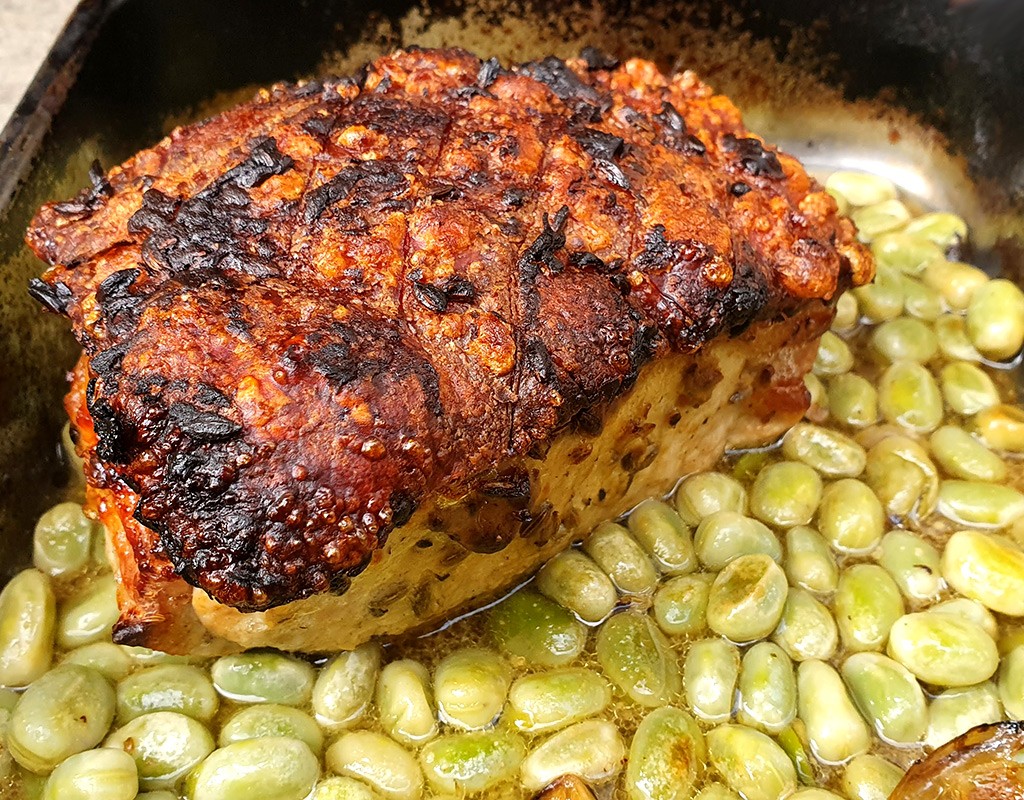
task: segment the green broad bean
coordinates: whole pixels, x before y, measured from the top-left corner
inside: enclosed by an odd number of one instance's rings
[[[7,746],[14,759],[27,770],[40,774],[48,772],[69,756],[96,746],[107,732],[114,717],[115,702],[114,691],[104,677],[97,672],[78,665],[63,664],[42,675],[25,690],[12,710],[7,733]]]
[[[368,642],[352,651],[339,653],[322,668],[312,688],[311,703],[314,715],[320,725],[330,730],[338,730],[350,726],[363,717],[373,698],[374,690],[380,668],[381,651],[379,645]]]
[[[212,721],[219,707],[219,699],[207,672],[194,666],[169,664],[154,666],[135,672],[119,682],[116,689],[117,707],[117,720],[121,725],[146,713],[158,711],[173,711],[185,714],[207,724]]]
[[[272,737],[283,737],[303,742],[318,757],[322,753],[324,744],[324,734],[313,718],[308,714],[293,707],[275,704],[261,704],[243,708],[229,718],[219,730],[217,745],[222,748],[235,743],[252,739]]]
[[[926,745],[931,748],[937,748],[977,726],[1002,721],[1003,712],[997,688],[989,681],[965,688],[948,689],[932,699],[929,711],[929,726],[925,741]]]
[[[978,351],[987,357],[996,360],[1007,360],[1016,355],[1024,344],[1024,293],[1011,281],[999,277],[978,287],[968,305],[965,323],[968,336]]]
[[[943,406],[941,392],[931,372],[919,363],[913,361],[902,360],[891,363],[883,373],[879,385],[879,407],[886,420],[919,434],[930,432],[941,424],[943,417]]]
[[[933,326],[941,353],[950,361],[977,362],[981,361],[982,357],[968,337],[963,317],[953,314],[944,314],[934,321]]]
[[[790,800],[844,800],[846,799],[828,790],[816,787],[809,787],[800,789],[790,795]]]
[[[316,676],[315,670],[307,662],[279,652],[267,650],[259,651],[254,650],[219,658],[211,666],[211,675],[214,686],[221,695],[231,700],[244,703],[272,703],[296,706],[305,705],[311,697]]]
[[[636,541],[623,526],[610,522],[606,522],[599,525],[587,538],[582,548],[605,573],[620,592],[624,594],[642,595],[652,593],[658,582],[658,574],[648,556]]]
[[[784,569],[789,580],[794,586],[818,593],[830,593],[836,589],[838,582],[838,567],[827,542],[816,530],[807,526],[796,526],[786,531],[786,551],[783,563]]]
[[[887,800],[904,775],[904,771],[894,764],[878,755],[866,754],[855,757],[847,764],[841,777],[841,787],[848,800]]]
[[[1016,406],[1004,404],[998,404],[981,410],[974,418],[972,422],[973,429],[987,445],[996,450],[1017,453],[1024,453],[1024,410]]]
[[[453,794],[481,792],[514,776],[526,755],[526,747],[521,738],[515,734],[507,732],[477,732],[447,735],[428,743],[420,753],[419,762],[428,784],[434,792]]]
[[[808,592],[800,588],[794,588],[789,591],[781,620],[772,635],[772,640],[777,644],[795,661],[818,660],[828,660],[835,652],[838,645],[838,631],[836,623],[829,609],[821,603]]]
[[[975,600],[964,597],[958,597],[933,605],[927,609],[929,613],[940,614],[945,614],[970,621],[982,628],[994,641],[998,641],[999,633],[998,623],[992,613],[981,603]]]
[[[934,261],[941,261],[945,258],[944,253],[939,247],[925,238],[901,232],[880,235],[870,245],[877,264],[887,269],[893,269],[908,275],[919,275],[927,265]]]
[[[1010,719],[1017,720],[1024,719],[1024,645],[1018,645],[1003,657],[998,678],[998,693],[1005,712]]]
[[[399,742],[408,745],[418,744],[433,738],[439,731],[430,686],[430,677],[424,665],[412,660],[404,659],[389,663],[381,670],[376,689],[376,704],[381,723],[386,732]]]
[[[1008,486],[979,481],[945,480],[940,483],[936,509],[942,515],[956,524],[989,529],[1004,528],[1024,516],[1024,494]]]
[[[805,416],[811,418],[816,411],[827,415],[828,411],[828,398],[826,386],[819,377],[812,372],[804,374],[804,384],[810,396],[810,404]]]
[[[723,784],[719,783],[712,783],[705,786],[694,798],[694,800],[741,800],[740,796],[735,792]]]
[[[656,592],[653,601],[653,614],[658,625],[663,632],[670,635],[690,637],[699,635],[706,630],[706,614],[710,591],[714,576],[706,573],[698,573],[677,577],[663,583]]]
[[[560,553],[546,563],[537,574],[536,586],[541,593],[572,612],[584,622],[597,624],[609,616],[617,603],[618,595],[611,580],[589,556],[577,550],[568,550]]]
[[[887,200],[895,199],[897,194],[895,185],[888,179],[878,175],[863,172],[839,170],[831,173],[826,180],[825,185],[826,190],[834,197],[843,199],[851,205],[856,206],[871,206]]]
[[[872,551],[881,540],[885,525],[885,515],[880,500],[868,485],[857,479],[842,479],[828,485],[823,491],[817,515],[817,527],[824,538],[837,551],[849,554],[862,554]]]
[[[848,344],[840,337],[831,331],[826,331],[821,338],[818,351],[813,366],[813,373],[819,377],[838,375],[846,373],[852,369],[854,362],[854,356]]]
[[[915,744],[921,741],[926,734],[928,723],[928,710],[925,696],[915,676],[897,662],[879,653],[861,652],[849,656],[842,665],[841,673],[857,707],[879,736],[888,743],[900,745]]]
[[[84,468],[84,461],[78,454],[71,433],[70,421],[64,424],[61,429],[61,451],[68,469],[70,488],[82,489],[85,483]]]
[[[743,657],[738,688],[737,721],[773,735],[779,733],[792,723],[797,711],[796,682],[792,662],[787,654],[776,644],[769,642],[759,642],[745,652]]]
[[[778,734],[777,741],[794,765],[798,781],[804,785],[813,785],[815,781],[815,775],[811,759],[807,752],[804,742],[797,730],[798,725],[802,732],[805,726],[797,719],[795,724],[789,726]]]
[[[325,759],[327,768],[332,772],[342,776],[360,779],[386,800],[418,800],[423,791],[424,777],[421,769],[415,758],[403,747],[388,737],[376,732],[359,730],[346,732],[328,748]]]
[[[746,643],[768,636],[775,628],[782,616],[788,589],[785,573],[769,556],[754,554],[735,559],[719,573],[711,587],[707,615],[708,626],[717,633],[737,643]]]
[[[792,461],[783,461],[765,466],[757,476],[751,489],[750,506],[753,515],[767,524],[779,527],[789,527],[810,522],[821,499],[822,491],[822,482],[817,472],[805,464]]]
[[[611,702],[611,689],[607,681],[599,674],[589,669],[577,668],[568,668],[534,673],[520,677],[513,683],[509,693],[509,707],[512,723],[516,729],[529,733],[545,732],[562,728],[597,714],[604,710]]]
[[[1011,616],[1024,616],[1024,552],[1011,540],[974,531],[958,531],[948,540],[942,558],[942,574],[946,581],[962,595],[980,602],[991,610]]]
[[[998,652],[994,640],[976,623],[947,614],[937,614],[933,612],[922,612],[905,615],[895,622],[890,631],[887,653],[918,677],[922,682],[945,687],[958,687],[972,685],[986,680],[994,674],[998,666]]]
[[[945,303],[938,291],[912,277],[904,276],[902,283],[904,295],[904,310],[911,317],[931,323],[940,318],[945,311]],[[928,329],[938,350],[938,340],[934,330],[934,325]]]
[[[697,564],[690,531],[676,511],[666,503],[656,500],[649,500],[642,503],[631,512],[627,522],[629,530],[633,537],[653,560],[656,567],[663,575],[674,576],[688,574],[696,568]]]
[[[47,776],[39,775],[27,771],[21,770],[16,773],[13,777],[20,785],[21,794],[25,800],[42,800]]]
[[[563,775],[574,775],[591,784],[602,784],[613,778],[621,771],[626,755],[626,749],[617,727],[612,723],[605,720],[586,720],[556,733],[545,740],[524,759],[521,768],[521,783],[527,790],[535,793]]]
[[[898,317],[903,311],[905,299],[901,274],[894,270],[878,266],[874,282],[851,290],[856,298],[863,318],[873,324]]]
[[[539,593],[526,589],[513,593],[492,610],[488,617],[488,626],[499,648],[512,658],[525,660],[529,664],[550,667],[563,665],[573,661],[582,651],[587,641],[587,629],[566,609]]]
[[[703,721],[714,724],[725,722],[731,718],[736,687],[740,671],[741,658],[737,647],[721,639],[715,638],[692,643],[687,652],[683,670],[683,684],[687,703],[693,714]]]
[[[950,212],[939,211],[922,214],[909,222],[904,231],[909,235],[926,239],[945,251],[957,244],[966,240],[968,232],[967,224],[961,217]]]
[[[65,502],[56,505],[44,513],[36,523],[33,538],[33,563],[36,568],[53,577],[75,575],[84,569],[89,561],[95,525],[84,513],[79,503]]]
[[[983,271],[971,265],[959,262],[943,261],[930,262],[921,273],[923,282],[941,293],[949,307],[955,310],[962,311],[967,309],[976,291],[982,286],[989,282],[989,276]]]
[[[156,790],[151,792],[142,792],[137,795],[136,796],[135,800],[180,800],[179,796],[177,793],[167,790]]]
[[[844,331],[848,331],[853,329],[858,325],[860,316],[858,304],[856,299],[852,293],[848,292],[844,292],[836,301],[836,312],[831,326],[833,330]]]
[[[195,719],[176,712],[160,711],[138,717],[113,732],[104,743],[104,747],[119,749],[132,756],[137,766],[140,788],[147,790],[166,789],[177,790],[185,779],[215,748],[213,737],[207,728]]]
[[[481,648],[466,648],[450,654],[437,665],[434,675],[434,695],[441,719],[453,726],[465,730],[475,730],[487,727],[499,716],[505,704],[511,680],[511,672],[508,664],[495,652]]]
[[[207,666],[210,659],[199,656],[181,655],[174,655],[144,647],[130,646],[122,646],[122,648],[129,657],[134,665],[145,667],[160,664],[191,664],[199,666]]]
[[[52,662],[56,619],[56,603],[50,580],[47,575],[35,569],[27,569],[14,576],[0,592],[0,686],[21,688],[45,674]]]
[[[857,564],[848,568],[842,573],[834,600],[834,606],[842,644],[848,652],[883,650],[893,623],[905,614],[904,602],[897,584],[883,568],[874,564]]]
[[[793,792],[796,788],[797,782],[795,769],[788,755],[775,741],[763,733],[742,725],[728,724],[716,727],[705,735],[709,762],[730,788],[747,800],[780,800]]]
[[[634,611],[626,611],[610,617],[597,632],[596,655],[605,675],[635,702],[645,707],[656,707],[668,703],[679,691],[681,681],[676,658],[668,642],[657,626],[647,615]]]
[[[3,734],[6,729],[6,725],[9,719],[9,714],[13,709],[21,695],[20,693],[12,689],[0,688],[0,739],[2,739]]]
[[[302,741],[282,737],[268,737],[237,742],[215,751],[209,755],[188,779],[187,794],[190,800],[232,800],[257,797],[261,800],[303,800],[311,794],[320,774],[320,766],[317,758]]]
[[[733,511],[739,513],[746,513],[748,499],[746,490],[740,482],[729,476],[718,472],[704,472],[689,476],[680,485],[675,496],[676,509],[684,523],[692,527],[697,525],[706,517],[719,511]]]
[[[813,468],[823,475],[830,478],[853,477],[860,475],[866,465],[866,451],[854,440],[836,431],[806,423],[799,423],[788,431],[783,440],[782,451],[785,457],[793,461],[799,461]]]
[[[937,429],[930,437],[929,444],[936,461],[954,478],[1000,483],[1006,478],[1007,470],[1006,463],[977,439],[962,429],[952,426],[944,426]]]
[[[381,800],[380,795],[363,782],[353,778],[341,776],[332,776],[319,780],[312,796],[311,800]]]
[[[854,372],[832,377],[828,385],[828,406],[831,416],[841,423],[857,429],[876,423],[878,416],[877,389],[868,381]]]
[[[989,375],[976,365],[966,361],[955,361],[943,366],[940,372],[941,390],[946,403],[953,411],[963,415],[972,415],[999,404],[1000,400],[998,391]]]
[[[872,331],[870,341],[875,350],[890,362],[907,361],[926,363],[938,354],[938,342],[933,329],[918,319],[906,315],[882,323]]]
[[[680,709],[667,706],[650,712],[639,725],[631,743],[624,782],[627,797],[631,800],[690,800],[693,795],[693,788],[700,777],[706,757],[706,747],[703,734],[693,718]]]
[[[832,666],[820,661],[811,660],[800,663],[797,674],[798,715],[806,727],[807,735],[812,753],[821,763],[835,765],[841,764],[867,751],[871,743],[870,731],[854,704],[839,674]]]
[[[869,206],[856,209],[851,213],[851,217],[858,229],[858,238],[864,242],[871,242],[876,236],[903,228],[911,218],[910,212],[903,203],[895,199],[888,199]]]
[[[760,521],[732,511],[720,511],[704,518],[697,528],[694,537],[694,547],[697,557],[705,568],[717,572],[741,555],[763,553],[778,562],[782,560],[782,547],[776,535]]]
[[[107,574],[92,581],[85,590],[63,605],[58,616],[56,639],[59,645],[67,650],[98,641],[109,640],[113,627],[119,616],[116,594],[116,584],[112,574]]]
[[[914,440],[902,435],[891,435],[884,438],[869,449],[864,479],[889,515],[901,518],[915,516],[924,518],[934,509],[938,497],[939,479],[938,473],[926,450]]]
[[[129,754],[104,748],[79,753],[71,756],[58,765],[48,778],[43,793],[43,800],[133,800],[137,795],[139,787],[136,764]]]
[[[96,670],[109,680],[115,683],[121,680],[130,672],[132,665],[131,660],[122,646],[116,645],[111,642],[97,642],[82,646],[71,651],[64,656],[62,663],[78,664]]]
[[[883,536],[877,558],[880,565],[891,577],[903,595],[909,600],[918,602],[936,600],[944,588],[941,570],[940,555],[934,546],[912,532],[901,530],[893,530]]]

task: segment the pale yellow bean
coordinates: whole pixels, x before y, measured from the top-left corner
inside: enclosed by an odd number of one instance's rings
[[[798,715],[805,725],[812,752],[818,760],[826,764],[841,764],[867,751],[871,743],[870,731],[854,705],[838,672],[832,666],[820,661],[805,661],[799,665],[797,677]]]
[[[949,538],[942,559],[942,573],[947,582],[960,593],[983,604],[994,611],[1012,616],[1024,616],[1024,552],[1011,540],[975,531],[959,531]]]
[[[977,685],[946,690],[932,700],[929,711],[929,728],[924,742],[931,748],[937,748],[977,726],[997,722],[1003,719],[1003,711],[997,688],[991,682],[987,681]]]

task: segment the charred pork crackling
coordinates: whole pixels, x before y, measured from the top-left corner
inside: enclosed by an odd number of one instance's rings
[[[69,201],[44,205],[31,225],[27,242],[50,267],[30,288],[39,302],[70,319],[83,350],[66,403],[87,468],[89,508],[106,524],[120,597],[116,641],[193,653],[263,645],[303,651],[334,650],[435,625],[500,594],[593,527],[670,488],[674,476],[712,466],[726,448],[768,443],[800,418],[809,400],[803,381],[842,290],[871,280],[874,263],[833,200],[796,161],[746,129],[735,106],[688,71],[666,76],[647,60],[545,59],[508,68],[457,50],[409,50],[379,58],[354,77],[276,85],[217,117],[182,128],[107,173],[94,169],[90,187]]]

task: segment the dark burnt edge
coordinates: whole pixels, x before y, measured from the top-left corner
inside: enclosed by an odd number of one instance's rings
[[[250,141],[250,151],[244,158],[216,178],[207,186],[187,199],[173,198],[151,189],[144,192],[142,205],[128,221],[129,233],[143,237],[141,246],[144,264],[161,270],[187,287],[210,282],[226,285],[240,279],[260,279],[277,275],[279,254],[271,241],[262,237],[269,227],[268,220],[252,216],[249,211],[251,203],[248,191],[261,185],[272,176],[284,174],[294,167],[294,161],[277,148],[276,138],[264,136]]]
[[[726,133],[721,140],[723,151],[734,154],[746,173],[756,177],[761,176],[774,180],[782,180],[785,175],[774,149],[766,149],[758,139],[751,137],[737,137],[732,133]]]
[[[73,299],[73,295],[69,287],[61,281],[55,281],[48,283],[37,277],[33,277],[28,282],[28,293],[31,297],[51,311],[66,316],[69,303]]]
[[[304,207],[302,214],[303,222],[308,225],[313,223],[331,206],[349,197],[357,186],[368,196],[361,199],[360,206],[376,200],[387,199],[397,199],[408,189],[409,181],[397,164],[386,161],[373,160],[355,162],[344,168],[334,177],[306,194],[303,199]]]
[[[588,71],[607,71],[617,69],[621,62],[617,59],[593,46],[588,45],[582,48],[580,52],[580,57],[585,63]]]

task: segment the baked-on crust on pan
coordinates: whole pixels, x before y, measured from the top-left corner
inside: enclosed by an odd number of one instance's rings
[[[185,128],[105,174],[75,199],[42,207],[28,232],[28,243],[51,267],[31,290],[46,306],[70,317],[84,352],[75,424],[95,427],[86,444],[91,485],[130,504],[136,561],[158,564],[223,604],[252,612],[316,594],[342,591],[422,503],[478,491],[530,494],[530,483],[495,474],[507,460],[537,455],[566,430],[598,431],[608,404],[629,392],[644,365],[674,353],[695,353],[713,340],[740,336],[750,325],[791,318],[871,278],[872,261],[833,202],[797,162],[744,129],[738,109],[687,71],[667,78],[646,60],[613,65],[596,56],[564,62],[551,58],[507,69],[460,51],[409,50],[378,59],[356,77],[274,86],[249,103]]]

